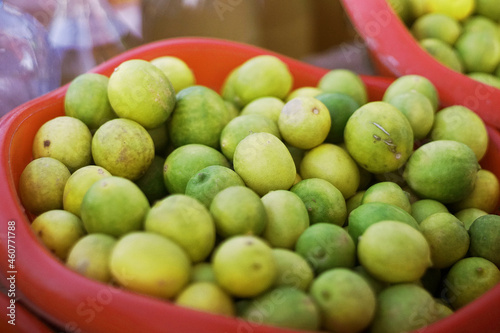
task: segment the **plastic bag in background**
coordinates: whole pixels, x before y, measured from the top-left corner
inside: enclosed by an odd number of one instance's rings
[[[46,93],[58,87],[60,83],[60,60],[50,45],[45,28],[35,19],[30,15],[24,13],[0,0],[0,117],[4,115],[16,107],[28,101]]]
[[[140,38],[132,32],[131,28],[120,19],[117,14],[106,0],[67,0],[58,2],[58,6],[49,28],[49,39],[52,45],[58,52],[61,58],[62,66],[62,84],[66,84],[79,75],[88,71],[103,62],[133,47],[137,46],[142,42]]]

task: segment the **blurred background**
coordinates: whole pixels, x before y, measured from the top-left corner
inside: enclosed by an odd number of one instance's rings
[[[0,98],[5,101],[12,91],[19,91],[20,84],[18,75],[7,74],[7,68],[23,67],[24,72],[28,73],[22,80],[38,80],[35,85],[42,88],[4,104],[0,116],[15,106],[66,83],[78,75],[87,71],[104,61],[135,46],[167,38],[190,36],[200,36],[221,38],[256,45],[324,68],[347,68],[362,74],[372,74],[372,67],[361,39],[356,34],[338,0],[4,0],[0,0],[0,15],[17,16],[17,23],[12,23],[16,28],[9,27],[6,18],[0,25],[0,50],[14,49],[11,53],[7,52],[0,56],[5,58],[10,54],[9,62],[3,58],[0,67]],[[48,47],[57,53],[57,57],[48,55],[41,59],[27,61],[26,57],[36,58],[49,53],[40,51]],[[20,22],[25,22],[25,26],[30,26],[29,33],[19,34]],[[46,70],[45,77],[37,77]],[[25,63],[31,63],[32,67],[26,68]],[[32,64],[38,64],[40,68],[35,68]],[[26,53],[27,48],[34,49]]]

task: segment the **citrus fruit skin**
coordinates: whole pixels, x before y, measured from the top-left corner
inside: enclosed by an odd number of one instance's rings
[[[471,148],[474,152],[478,161],[482,159],[486,152],[489,139],[486,127],[482,119],[475,113],[467,107],[459,105],[455,105],[441,109],[435,116],[434,124],[430,134],[430,139],[434,141],[439,140],[452,140],[462,142]]]
[[[217,193],[213,199],[209,208],[215,223],[217,234],[224,238],[228,238],[232,236],[241,235],[261,235],[264,230],[268,220],[266,211],[260,197],[252,190],[245,186],[231,186]]]
[[[476,0],[476,5],[475,12],[480,15],[485,16],[491,19],[496,21],[500,20],[500,9],[498,6],[497,2],[494,0]]]
[[[435,113],[438,109],[440,101],[439,99],[439,95],[436,88],[430,80],[425,77],[418,75],[412,74],[414,75],[405,75],[398,78],[391,83],[384,93],[382,101],[387,101],[391,100],[394,96],[414,90],[422,94],[427,97],[431,101],[432,106]]]
[[[177,147],[188,144],[203,144],[218,149],[219,147],[219,138],[222,131],[228,120],[228,112],[223,99],[216,91],[204,86],[196,85],[183,89],[176,94],[176,104],[171,116],[167,121],[169,138],[174,147]]]
[[[463,61],[465,72],[477,72],[492,73],[498,65],[500,61],[500,41],[495,33],[493,34],[486,31],[466,31],[457,39],[455,46]]]
[[[466,208],[464,209],[460,210],[454,214],[464,225],[467,231],[468,229],[469,231],[470,227],[475,220],[481,216],[486,215],[489,213],[477,208]]]
[[[373,173],[381,173],[394,171],[404,165],[413,151],[413,133],[411,125],[407,117],[400,112],[397,108],[386,102],[377,101],[368,103],[356,110],[347,122],[344,134],[344,140],[348,152],[359,165],[365,169]]]
[[[303,86],[305,87],[300,87],[293,90],[286,96],[285,101],[286,102],[287,102],[297,97],[315,97],[323,92],[322,90],[316,87],[310,86]]]
[[[251,325],[262,325],[263,324],[277,327],[281,327],[300,330],[318,330],[320,326],[320,317],[318,308],[309,294],[304,291],[291,287],[284,286],[275,288],[251,300],[245,309],[241,314],[242,318],[249,321]]]
[[[411,204],[409,200],[407,193],[397,184],[393,182],[386,181],[384,182],[379,182],[370,186],[365,192],[362,199],[361,204],[365,204],[371,202],[383,202],[395,205],[403,209],[407,212],[411,214]]]
[[[329,111],[325,105],[314,97],[300,96],[302,97],[296,97],[287,102],[281,111],[278,121],[279,131],[285,142],[300,149],[310,149],[319,145],[325,140],[330,130],[331,124],[331,119]]]
[[[468,257],[460,260],[453,265],[448,272],[446,279],[447,283],[445,291],[445,297],[455,310],[457,310],[467,305],[497,285],[500,281],[500,271],[496,265],[487,259],[480,257]]]
[[[174,242],[164,236],[143,231],[135,231],[127,234],[119,239],[112,250],[109,263],[111,272],[113,279],[117,284],[130,290],[149,295],[166,299],[172,299],[179,294],[189,281],[191,270],[191,263],[188,256],[182,248]]]
[[[466,256],[469,249],[470,239],[469,234],[465,228],[464,224],[456,217],[450,213],[436,213],[429,216],[420,222],[420,230],[428,241],[431,251],[431,255],[432,267],[437,268],[446,268],[451,266],[456,262]]]
[[[240,141],[244,139],[247,136],[253,133],[264,132],[272,134],[281,140],[281,135],[276,122],[265,116],[260,114],[244,114],[232,119],[223,129],[220,135],[220,145],[221,151],[228,159],[232,161],[236,147]]]
[[[375,223],[386,220],[400,221],[409,225],[419,231],[419,226],[416,220],[406,211],[400,207],[392,204],[381,202],[372,202],[363,204],[352,210],[348,217],[348,231],[356,244],[358,243],[359,239],[369,226]]]
[[[473,256],[482,257],[494,263],[495,265],[500,266],[500,218],[498,215],[490,214],[478,217],[472,224],[469,229],[470,237],[471,238],[470,253]]]
[[[319,307],[322,319],[322,326],[333,332],[360,332],[367,328],[374,318],[376,307],[376,297],[368,282],[356,272],[345,268],[334,268],[321,274],[313,281],[310,291],[311,295]]]
[[[282,190],[275,190],[267,193],[261,199],[266,211],[267,221],[265,228],[262,234],[262,238],[264,239],[273,247],[293,249],[299,237],[310,225],[309,218],[306,207],[298,195],[290,191]]]
[[[499,181],[495,174],[486,169],[480,169],[477,173],[477,178],[472,192],[464,199],[454,204],[449,208],[456,212],[468,208],[475,208],[484,211],[489,214],[494,213],[498,205],[500,198],[500,186]]]
[[[173,88],[175,92],[179,92],[183,89],[196,84],[196,78],[193,72],[189,66],[181,59],[173,56],[161,56],[151,60],[150,63],[154,65],[160,69],[167,77],[171,83]]]
[[[68,254],[66,261],[66,266],[82,275],[95,280],[107,283],[111,283],[111,274],[109,266],[109,259],[113,248],[117,240],[111,236],[103,234],[94,233],[83,236],[73,245]]]
[[[236,311],[233,299],[215,283],[207,282],[194,282],[185,287],[175,299],[175,304],[185,307],[226,316],[234,316]]]
[[[421,198],[433,199],[445,204],[460,201],[469,195],[473,189],[477,177],[477,173],[480,168],[474,153],[468,146],[460,142],[448,140],[439,140],[427,143],[417,148],[408,161],[404,171],[403,176],[412,190]]]
[[[450,16],[458,20],[463,20],[470,16],[474,12],[475,8],[475,0],[434,0],[432,1],[427,1],[427,9],[432,13],[442,13]]]
[[[30,226],[35,235],[39,238],[48,250],[61,260],[65,261],[69,252],[75,243],[86,233],[80,218],[69,212],[57,209],[53,210],[47,211],[37,216],[33,221]]]
[[[429,216],[435,213],[444,212],[449,212],[448,208],[443,204],[437,200],[429,199],[421,199],[411,204],[411,214],[415,219],[419,223]]]
[[[445,66],[457,72],[462,73],[464,72],[464,66],[460,57],[457,51],[451,46],[443,41],[439,39],[433,38],[427,38],[419,41],[419,45],[431,55],[435,59]]]
[[[296,170],[294,161],[289,151],[283,142],[275,136],[269,133],[262,132],[251,134],[244,138],[236,147],[233,159],[233,165],[234,169],[243,180],[245,184],[257,193],[262,196],[271,191],[276,190],[288,190],[293,185],[296,175]]]
[[[63,163],[56,159],[49,157],[43,157],[31,161],[24,169],[21,174],[19,182],[19,196],[24,207],[33,214],[38,215],[46,211],[63,208],[63,198],[65,185],[71,174],[67,167]]]
[[[459,21],[447,15],[439,13],[428,13],[417,18],[411,27],[411,31],[414,37],[418,40],[429,38],[433,38],[441,40],[451,46],[454,44],[462,32],[462,27]]]
[[[258,55],[246,61],[237,69],[234,80],[234,89],[235,93],[242,105],[246,105],[257,98],[271,96],[284,100],[292,88],[293,84],[293,77],[287,65],[277,57],[270,55]]]
[[[290,191],[298,195],[305,204],[309,217],[310,224],[323,222],[337,224],[335,225],[343,226],[347,217],[347,211],[346,202],[341,192],[336,187],[326,180],[318,178],[308,178],[300,181],[291,188]]]
[[[60,161],[66,165],[71,173],[78,169],[91,163],[92,156],[91,151],[92,134],[87,126],[79,119],[67,116],[61,116],[51,119],[43,124],[36,133],[33,141],[32,150],[34,158],[47,157],[51,157]]]
[[[157,233],[170,239],[182,247],[189,257],[191,262],[196,263],[202,261],[208,257],[214,246],[215,242],[215,227],[213,219],[208,210],[205,206],[195,199],[189,196],[181,194],[175,194],[169,196],[158,202],[151,208],[145,217],[144,222],[144,230],[151,232]]]
[[[220,151],[208,146],[200,144],[188,144],[175,149],[169,154],[165,160],[163,170],[163,176],[165,185],[169,193],[172,194],[179,193],[184,194],[186,189],[187,184],[191,178],[193,176],[199,171],[204,168],[211,165],[219,165],[229,167],[229,163],[225,156]]]
[[[139,230],[143,228],[143,221],[150,208],[148,200],[144,194],[134,182],[122,177],[111,176],[98,180],[89,188],[82,201],[81,208],[81,218],[85,228],[88,233],[102,233],[117,237],[124,235],[130,232]]]
[[[270,246],[259,237],[247,235],[230,237],[223,241],[215,250],[212,256],[212,264],[217,283],[227,292],[231,295],[238,297],[252,297],[260,294],[272,286],[276,278],[277,270],[275,260]]]
[[[132,59],[123,62],[115,68],[114,72],[110,75],[108,85],[108,97],[111,105],[118,117],[129,119],[138,123],[146,129],[150,129],[158,127],[168,119],[174,108],[176,102],[175,97],[175,92],[170,82],[167,77],[159,68],[147,61],[139,59]]]
[[[348,119],[360,106],[358,102],[348,95],[341,93],[322,93],[314,97],[327,107],[330,114],[330,118],[332,119],[330,130],[324,142],[338,144],[344,142],[344,129]]]
[[[324,143],[312,149],[305,152],[300,164],[300,174],[303,179],[316,178],[324,179],[332,184],[341,192],[346,200],[355,194],[360,184],[360,172],[356,163],[346,150],[337,145],[328,143]]]
[[[83,73],[72,80],[64,97],[64,103],[65,115],[79,119],[87,125],[90,130],[94,130],[107,121],[117,117],[109,102],[107,90],[109,78],[104,75],[96,73]]]
[[[270,96],[258,98],[249,103],[244,107],[242,109],[240,115],[258,114],[266,117],[272,120],[277,124],[281,111],[286,102],[276,97]]]
[[[128,119],[118,118],[107,122],[96,131],[92,139],[92,154],[95,164],[104,168],[114,176],[123,177],[133,181],[138,179],[143,176],[153,161],[155,154],[154,142],[146,129],[136,122]]]
[[[436,302],[430,293],[423,288],[413,283],[402,283],[390,286],[381,291],[378,295],[377,308],[375,316],[370,328],[372,333],[387,333],[408,332],[417,330],[431,324],[439,319],[440,312],[436,311],[435,306]]]
[[[391,283],[413,282],[421,278],[432,263],[430,258],[431,254],[427,240],[421,232],[403,222],[386,220],[378,222],[368,227],[359,239],[357,249],[358,258],[361,265],[372,275],[379,280]],[[379,244],[384,244],[383,248]]]
[[[211,165],[199,171],[192,177],[191,177],[186,186],[185,194],[194,198],[201,202],[205,207],[209,208],[213,199],[217,193],[226,188],[232,186],[245,186],[244,182],[236,172],[230,168],[217,165]]]
[[[332,268],[341,267],[351,268],[355,266],[356,260],[356,250],[354,242],[346,230],[339,226],[327,223],[316,223],[305,230],[299,237],[295,246],[295,251],[306,259],[317,275]]]
[[[207,282],[216,283],[215,274],[214,276],[213,268],[211,263],[206,261],[202,261],[204,262],[195,263],[192,267],[190,282],[192,283],[197,282]]]
[[[292,250],[280,248],[273,248],[273,254],[277,267],[277,276],[273,287],[287,286],[296,288],[304,291],[308,291],[310,285],[314,278],[314,272],[306,260],[299,254]]]
[[[367,89],[364,83],[358,74],[348,69],[333,69],[326,73],[318,82],[318,88],[326,93],[341,93],[352,97],[359,105],[363,105],[367,103],[368,99]]]
[[[69,177],[65,185],[63,195],[63,208],[68,211],[80,217],[80,211],[81,203],[86,192],[96,181],[112,175],[108,171],[101,167],[93,165],[88,165],[77,170]]]

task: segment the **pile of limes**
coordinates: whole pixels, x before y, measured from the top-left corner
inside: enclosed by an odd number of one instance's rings
[[[486,126],[474,112],[460,105],[440,109],[438,92],[430,81],[419,75],[398,77],[387,89],[382,101],[368,101],[367,87],[355,72],[339,69],[329,71],[313,86],[293,89],[294,79],[286,63],[272,55],[260,55],[249,59],[229,73],[220,92],[196,83],[195,73],[180,59],[167,56],[150,61],[135,59],[122,62],[109,77],[93,73],[82,74],[71,83],[65,96],[65,116],[53,118],[40,127],[33,142],[33,159],[22,172],[18,190],[24,207],[36,216],[31,225],[35,234],[52,253],[70,268],[87,277],[203,311],[243,318],[242,324],[249,330],[263,324],[299,329],[341,332],[404,332],[419,329],[449,315],[485,293],[500,281],[500,217],[495,214],[500,196],[499,181],[495,175],[479,166],[488,146]]]
[[[500,7],[496,0],[388,0],[406,24],[421,47],[431,54],[434,58],[449,68],[466,75],[471,78],[500,89]]]

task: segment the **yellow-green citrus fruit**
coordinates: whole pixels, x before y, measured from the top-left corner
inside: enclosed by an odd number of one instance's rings
[[[432,82],[424,76],[418,75],[404,75],[398,78],[391,83],[384,93],[383,97],[383,101],[387,101],[391,100],[394,96],[414,90],[421,93],[429,99],[432,105],[435,112],[437,111],[440,103],[439,99],[439,95],[436,88]]]
[[[431,12],[442,13],[450,16],[458,20],[463,20],[470,16],[474,12],[475,8],[475,0],[427,0],[427,9]]]
[[[333,69],[322,76],[318,83],[318,88],[324,92],[333,93],[343,93],[353,98],[359,105],[363,105],[367,103],[368,99],[367,89],[366,86],[358,74],[348,69]]]
[[[262,196],[270,191],[277,190],[288,190],[293,185],[296,175],[296,168],[292,157],[289,151],[283,142],[275,136],[269,133],[262,132],[251,134],[244,138],[236,147],[233,159],[233,165],[234,169],[243,180],[246,185]]]
[[[477,173],[477,178],[473,190],[467,197],[451,206],[454,211],[462,210],[468,208],[475,208],[484,211],[489,214],[494,213],[498,205],[500,198],[500,185],[498,179],[494,173],[486,169],[480,169]]]
[[[293,287],[307,292],[311,283],[314,279],[314,273],[310,265],[303,257],[293,250],[280,248],[273,248],[272,251],[277,267],[277,276],[273,287],[286,286]]]
[[[90,164],[92,159],[91,150],[92,135],[88,127],[79,119],[67,116],[61,116],[51,119],[43,124],[36,133],[33,143],[32,148],[34,158],[47,157],[51,157],[60,161],[66,165],[71,173],[82,167]]]
[[[478,256],[489,260],[499,267],[500,263],[500,219],[499,215],[489,214],[487,215],[481,216],[473,222],[469,229],[471,239],[470,252],[471,256]]]
[[[182,248],[174,242],[167,238],[157,234],[141,231],[137,231],[128,233],[119,239],[115,245],[111,254],[109,263],[112,276],[114,281],[119,285],[129,290],[149,295],[166,299],[171,299],[178,295],[189,282],[191,270],[191,263],[188,256]]]
[[[136,122],[128,119],[118,118],[107,122],[96,131],[92,139],[92,155],[96,165],[100,166],[110,172],[113,176],[123,177],[133,181],[138,179],[143,176],[153,161],[155,154],[154,142],[146,129]]]
[[[418,40],[422,40],[428,38],[433,38],[441,40],[451,46],[454,44],[462,32],[462,27],[459,21],[450,16],[439,13],[428,13],[416,19],[411,27],[411,31],[414,37]]]
[[[393,182],[387,181],[382,181],[384,182],[379,182],[372,185],[366,190],[362,199],[361,204],[365,204],[371,202],[383,202],[395,205],[403,209],[407,212],[411,214],[411,205],[408,194],[397,184]]]
[[[235,307],[234,302],[230,295],[217,285],[217,284],[209,282],[194,282],[185,287],[175,299],[175,304],[185,307],[201,311],[209,312],[215,314],[227,316],[235,316]]]
[[[185,88],[196,84],[196,79],[194,74],[190,67],[181,59],[177,57],[171,56],[161,56],[151,60],[150,62],[161,70],[167,77],[171,83],[173,88],[175,92],[178,92]]]
[[[448,208],[442,203],[436,200],[430,199],[421,199],[411,204],[411,214],[415,219],[419,223],[429,216],[435,213],[445,212],[449,212]]]
[[[500,41],[498,36],[487,31],[466,31],[458,39],[455,46],[463,61],[465,72],[479,72],[492,73],[498,65],[500,61]]]
[[[411,125],[407,117],[396,108],[387,102],[378,101],[365,104],[354,112],[347,122],[344,134],[344,139],[346,146],[348,152],[359,165],[365,169],[373,173],[381,173],[395,171],[405,164],[413,151],[413,133]]]
[[[445,66],[457,72],[462,73],[464,72],[464,66],[461,58],[457,51],[453,47],[446,43],[441,40],[434,38],[426,38],[419,41],[419,45],[431,55],[435,59]]]
[[[247,104],[241,111],[240,115],[257,114],[262,115],[272,120],[277,124],[278,119],[282,109],[285,104],[284,101],[276,97],[270,96],[258,98]]]
[[[146,129],[150,129],[158,127],[168,119],[174,108],[175,102],[175,92],[170,82],[167,77],[159,68],[147,61],[140,59],[131,59],[123,62],[115,68],[114,72],[110,76],[108,84],[108,97],[111,105],[116,114],[120,117],[132,120],[138,123]]]

